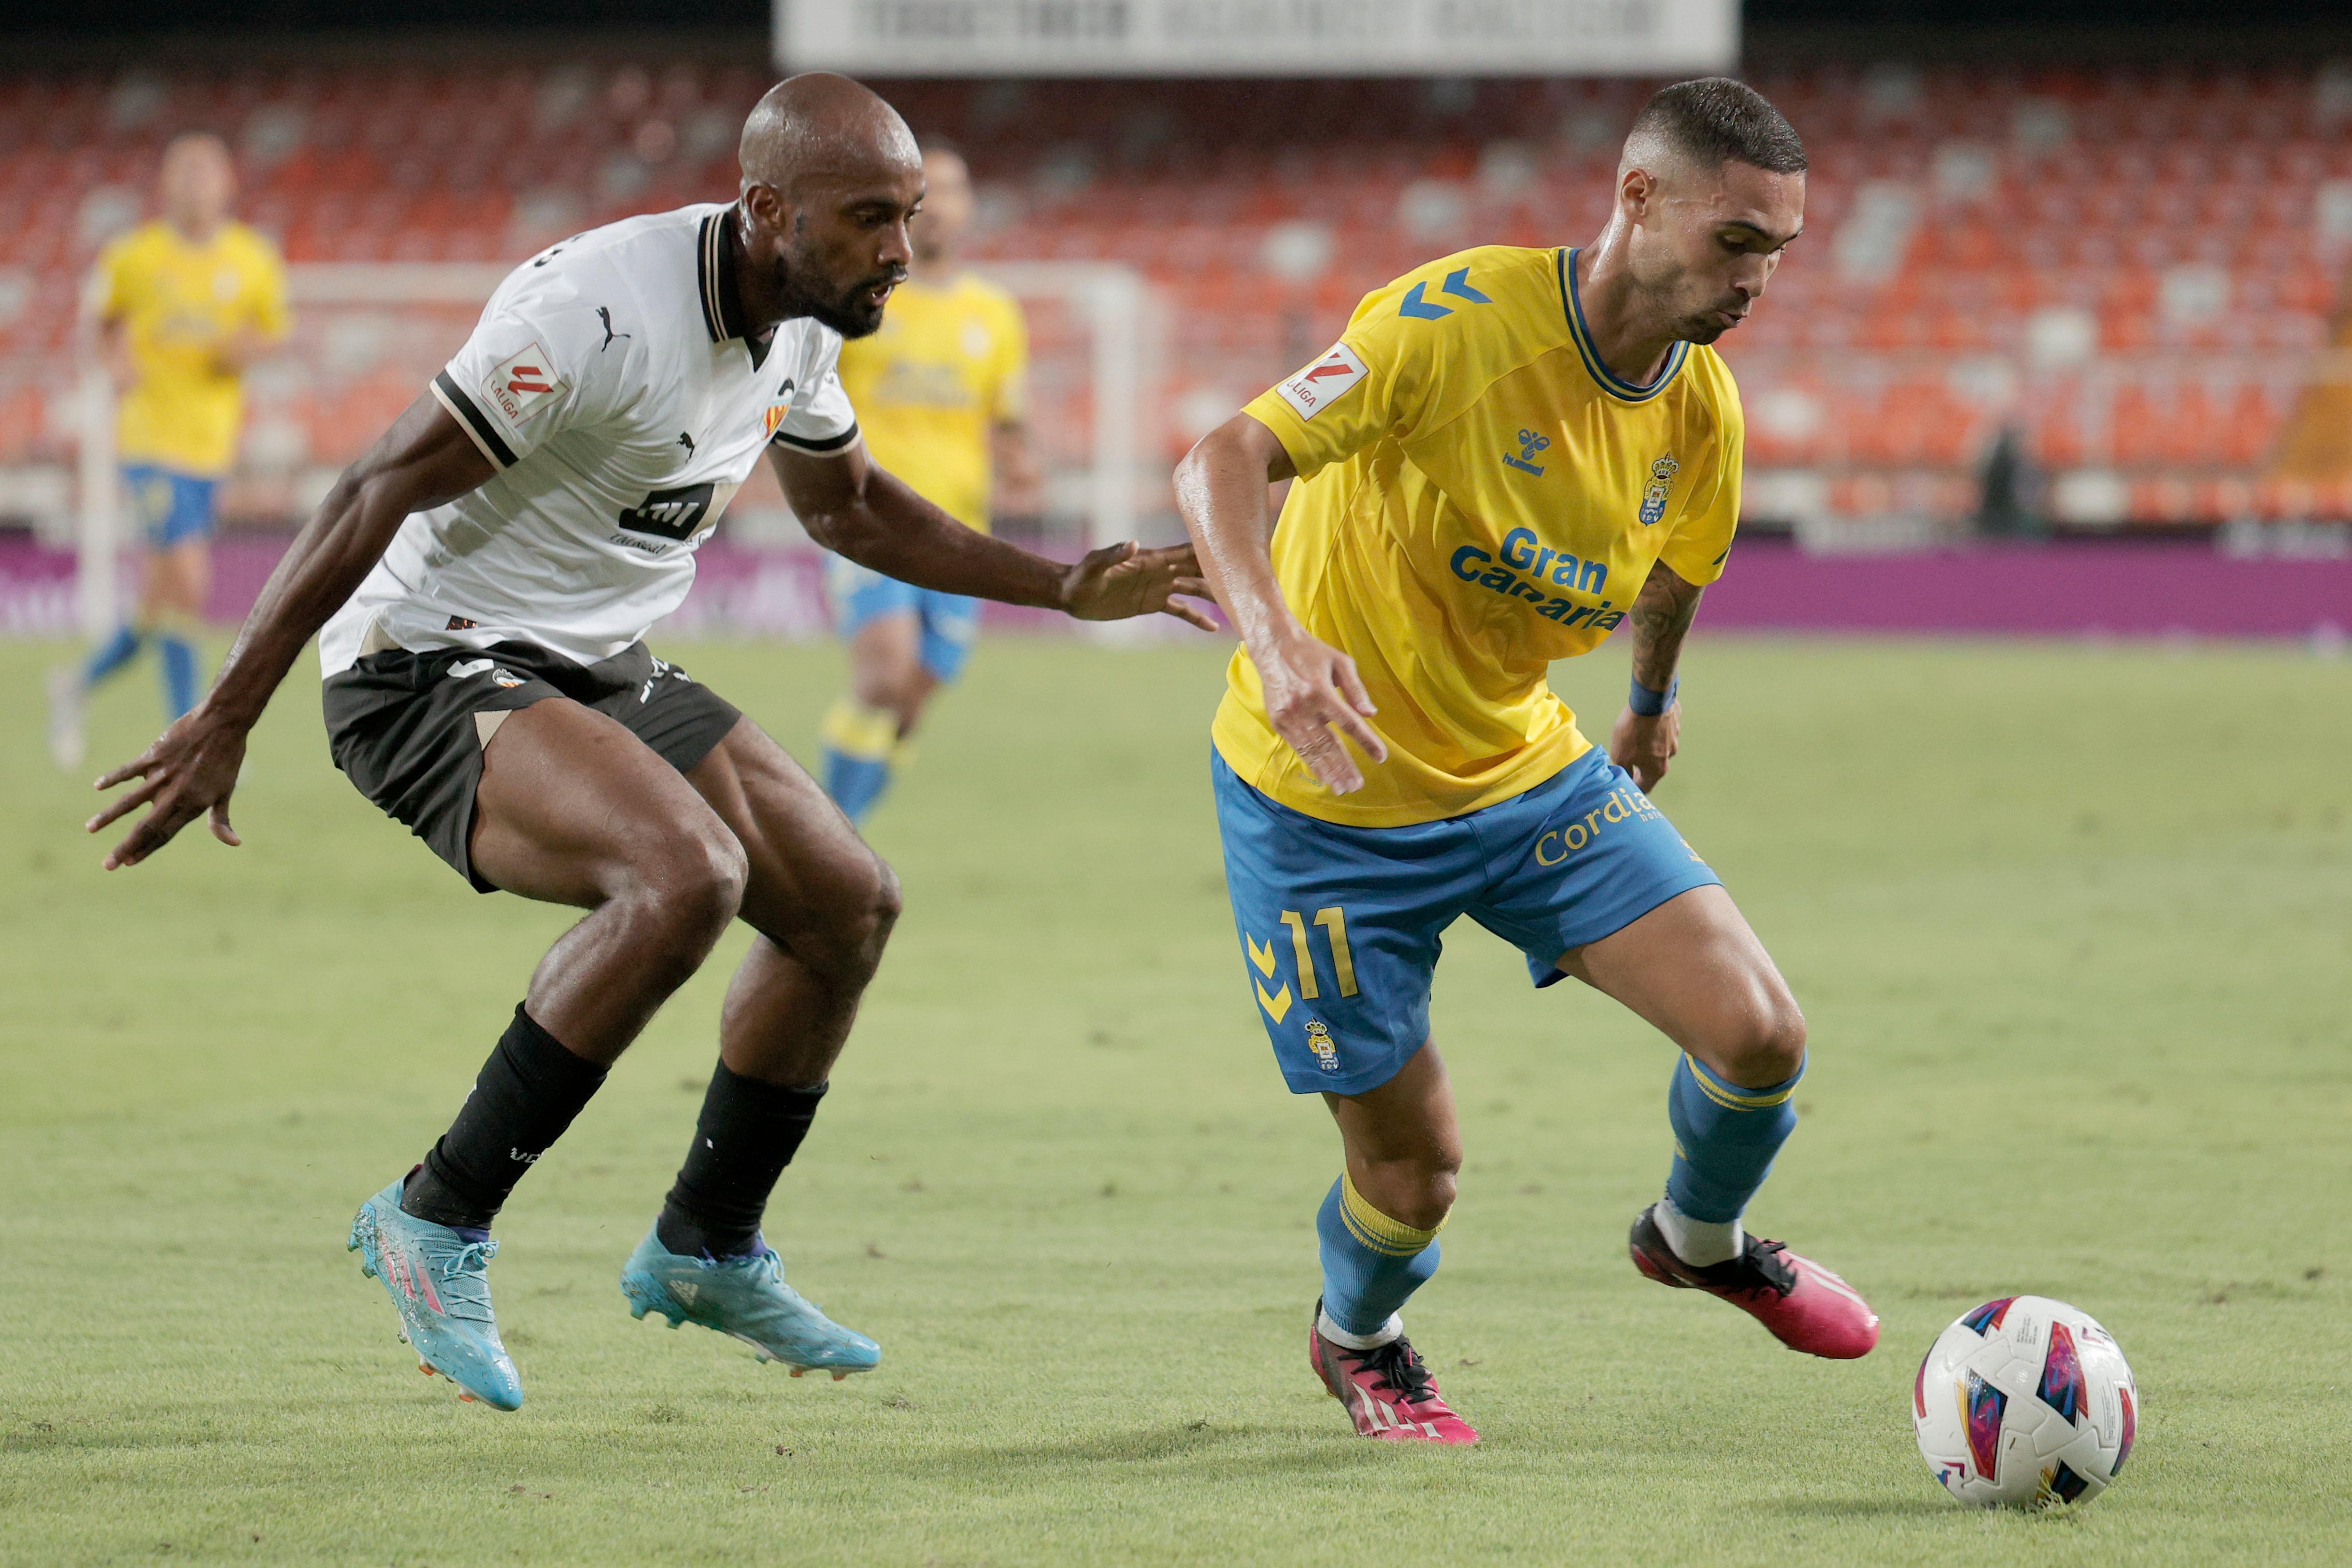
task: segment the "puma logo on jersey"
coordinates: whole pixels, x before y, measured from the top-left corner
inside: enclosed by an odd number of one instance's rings
[[[600,347],[600,353],[618,339],[629,339],[634,335],[626,332],[616,332],[614,328],[609,307],[599,306],[596,311],[604,327],[605,337]]]
[[[483,384],[482,391],[512,425],[520,426],[566,389],[565,384],[555,375],[543,348],[535,342],[520,353],[493,367]]]

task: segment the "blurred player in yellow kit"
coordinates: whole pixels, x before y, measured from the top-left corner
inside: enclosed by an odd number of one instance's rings
[[[1681,1049],[1666,1101],[1675,1146],[1664,1194],[1634,1221],[1631,1258],[1647,1279],[1728,1300],[1793,1348],[1840,1360],[1866,1354],[1879,1331],[1867,1304],[1826,1268],[1744,1231],[1742,1214],[1793,1127],[1806,1027],[1787,984],[1722,886],[1648,797],[1679,745],[1676,665],[1703,587],[1722,574],[1738,516],[1744,424],[1732,375],[1710,346],[1748,313],[1802,224],[1806,155],[1789,122],[1748,86],[1717,78],[1663,89],[1638,115],[1622,150],[1608,227],[1581,248],[1478,247],[1424,265],[1364,299],[1337,345],[1202,440],[1178,471],[1179,498],[1208,580],[1243,640],[1212,732],[1213,788],[1244,973],[1287,1084],[1325,1098],[1339,1127],[1345,1160],[1317,1219],[1324,1284],[1308,1340],[1312,1366],[1365,1437],[1475,1443],[1404,1334],[1401,1309],[1435,1270],[1463,1153],[1449,1082],[1429,1028],[1431,982],[1444,931],[1464,914],[1520,949],[1537,986],[1575,977],[1650,1021]],[[1546,680],[1550,662],[1589,652],[1630,622],[1633,684],[1605,750],[1588,742]],[[1267,519],[1269,483],[1296,477],[1276,531]]]
[[[140,528],[143,574],[137,609],[78,668],[60,668],[50,676],[50,744],[59,767],[79,766],[83,752],[82,713],[89,689],[128,664],[149,637],[157,644],[169,720],[177,721],[195,704],[200,681],[193,635],[209,591],[216,486],[236,455],[242,413],[242,374],[251,362],[290,330],[284,269],[270,242],[228,217],[236,189],[231,156],[217,137],[180,136],[165,151],[158,181],[163,216],[115,241],[101,254],[90,282],[85,315],[121,393],[117,443],[132,518]]]
[[[876,461],[966,526],[986,532],[993,508],[1014,513],[1035,510],[1041,483],[1026,422],[1026,326],[1012,295],[961,268],[958,246],[975,205],[966,163],[952,149],[934,143],[922,155],[928,193],[908,226],[913,253],[908,279],[893,292],[880,331],[844,345],[838,373]],[[861,824],[886,789],[931,694],[961,672],[978,628],[976,599],[912,586],[838,557],[827,575],[838,628],[850,647],[850,687],[824,720],[825,788],[853,822]]]

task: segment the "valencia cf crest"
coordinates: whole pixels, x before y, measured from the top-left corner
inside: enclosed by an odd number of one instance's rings
[[[777,400],[769,404],[764,413],[763,425],[763,438],[772,437],[793,406],[794,380],[787,378],[782,384],[776,395]]]
[[[1670,453],[1656,459],[1650,467],[1651,479],[1645,489],[1638,521],[1644,526],[1653,526],[1663,519],[1674,478],[1680,467],[1676,458]]]

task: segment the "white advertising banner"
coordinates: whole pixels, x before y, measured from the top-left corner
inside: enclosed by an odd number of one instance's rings
[[[776,45],[780,62],[789,69],[826,68],[880,76],[1522,76],[1699,73],[1730,68],[1738,55],[1738,0],[776,0]]]

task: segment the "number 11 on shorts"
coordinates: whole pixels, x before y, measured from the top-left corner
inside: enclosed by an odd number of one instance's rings
[[[1333,969],[1341,998],[1358,994],[1355,972],[1346,931],[1344,910],[1334,905],[1316,911],[1312,923],[1325,930],[1331,951]],[[1307,932],[1307,923],[1297,910],[1283,910],[1279,919],[1290,929],[1302,1000],[1316,1000],[1320,994],[1317,969]]]

